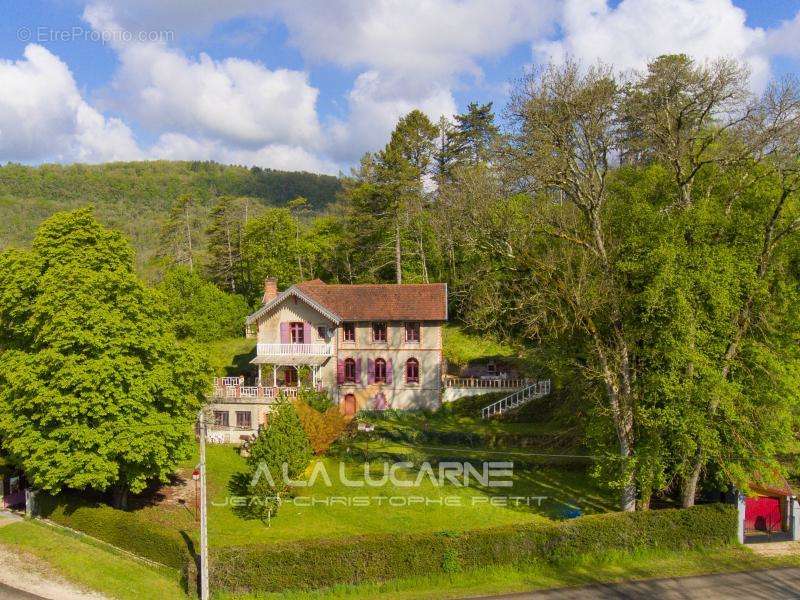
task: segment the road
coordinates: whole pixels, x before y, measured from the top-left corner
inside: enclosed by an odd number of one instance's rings
[[[12,587],[2,583],[0,583],[0,600],[45,600],[42,596],[35,595]]]
[[[679,578],[656,579],[612,584],[601,584],[575,588],[569,588],[486,597],[482,600],[624,600],[643,598],[658,600],[722,600],[734,598],[746,598],[750,600],[779,600],[800,598],[800,568],[774,569]]]

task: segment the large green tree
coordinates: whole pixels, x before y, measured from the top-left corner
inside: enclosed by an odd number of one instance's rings
[[[198,274],[182,267],[176,267],[167,272],[158,289],[162,292],[174,332],[179,339],[190,338],[196,341],[204,342],[239,336],[242,334],[244,320],[249,311],[248,304],[242,296],[225,292],[203,278]]]
[[[87,208],[67,213],[58,213],[40,225],[30,251],[9,250],[0,255],[0,435],[5,452],[23,468],[32,485],[53,493],[65,488],[104,490],[113,489],[116,505],[124,505],[129,491],[140,492],[151,481],[164,481],[191,451],[191,426],[209,383],[204,358],[190,347],[175,341],[167,314],[157,295],[141,283],[133,272],[134,253],[120,233],[101,226]]]

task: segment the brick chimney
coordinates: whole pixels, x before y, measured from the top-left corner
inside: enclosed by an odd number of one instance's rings
[[[265,304],[269,302],[274,299],[278,295],[277,284],[277,279],[273,277],[264,279],[264,292],[262,302]]]

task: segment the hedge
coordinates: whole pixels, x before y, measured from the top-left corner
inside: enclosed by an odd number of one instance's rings
[[[556,562],[578,556],[601,553],[610,550],[632,551],[655,548],[676,550],[690,548],[722,546],[735,541],[737,528],[735,507],[717,504],[689,508],[586,516],[568,521],[452,533],[364,536],[335,540],[310,541],[287,544],[254,545],[211,549],[210,576],[213,589],[236,593],[271,592],[289,589],[314,589],[336,585],[388,580],[424,574],[439,574],[491,565],[538,562]]]
[[[155,525],[141,520],[135,513],[116,509],[101,503],[89,503],[81,498],[62,495],[56,498],[41,493],[37,498],[38,508],[40,515],[60,524],[71,528],[143,557],[179,570],[186,568],[187,563],[193,560],[188,544],[177,532],[161,529]]]

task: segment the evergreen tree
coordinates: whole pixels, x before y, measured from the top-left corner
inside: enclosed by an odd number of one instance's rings
[[[260,431],[255,441],[250,445],[247,463],[250,468],[250,493],[254,498],[251,508],[254,515],[262,518],[276,515],[281,500],[290,489],[283,476],[296,481],[303,473],[312,459],[312,451],[310,443],[297,412],[291,401],[284,398],[274,405],[270,413],[268,425]]]
[[[492,108],[492,102],[481,105],[472,101],[468,106],[467,112],[455,116],[457,130],[456,141],[457,152],[463,161],[474,164],[487,161],[491,147],[500,132],[494,121],[495,117]]]
[[[197,226],[197,222],[195,202],[192,196],[187,193],[178,198],[171,210],[168,218],[161,231],[159,251],[159,256],[170,265],[185,265],[190,270],[194,270],[196,246],[195,239]]]
[[[251,214],[251,205],[252,201],[248,198],[235,198],[228,196],[221,196],[211,211],[209,225],[206,232],[207,238],[207,270],[210,277],[220,288],[236,293],[238,287],[241,291],[243,274],[242,254],[243,238],[244,229]]]

